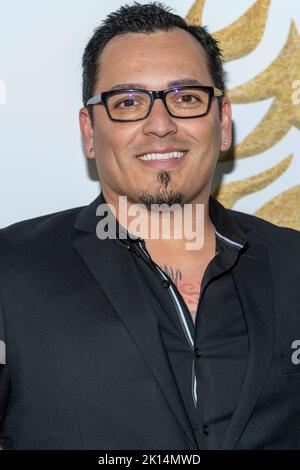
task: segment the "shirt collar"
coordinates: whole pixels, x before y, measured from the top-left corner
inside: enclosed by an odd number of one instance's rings
[[[210,217],[215,227],[216,236],[226,244],[232,248],[240,250],[246,246],[248,242],[248,239],[246,233],[238,224],[233,216],[233,212],[225,207],[212,196],[210,196],[209,201],[209,211]]]

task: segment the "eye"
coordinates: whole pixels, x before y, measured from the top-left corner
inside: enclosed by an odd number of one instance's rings
[[[128,108],[135,106],[136,100],[132,99],[133,98],[130,98],[123,100],[118,103],[115,104],[115,107]]]
[[[178,96],[178,100],[177,101],[181,99],[183,103],[193,104],[197,102],[201,102],[201,100],[199,96],[197,96],[190,94],[183,94],[185,95]]]

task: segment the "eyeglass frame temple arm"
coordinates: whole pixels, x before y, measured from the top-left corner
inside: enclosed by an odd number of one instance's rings
[[[101,93],[99,94],[94,96],[88,100],[87,105],[87,106],[92,105],[98,104],[102,103],[102,95]]]
[[[216,97],[220,97],[224,95],[222,91],[223,90],[218,89],[220,88],[213,87],[214,92],[214,96]]]

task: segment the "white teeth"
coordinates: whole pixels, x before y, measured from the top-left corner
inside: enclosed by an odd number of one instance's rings
[[[175,152],[165,153],[154,153],[142,155],[137,157],[138,158],[145,161],[152,160],[167,160],[175,158],[176,159],[183,157],[183,156],[185,153],[186,152],[176,151]]]

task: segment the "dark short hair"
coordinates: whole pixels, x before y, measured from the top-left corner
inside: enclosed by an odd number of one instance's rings
[[[99,27],[96,28],[93,35],[86,46],[83,54],[82,65],[83,70],[82,97],[84,106],[86,106],[88,101],[95,93],[95,89],[99,72],[99,58],[104,48],[109,41],[116,36],[128,33],[143,33],[147,34],[159,31],[169,31],[177,27],[188,32],[196,38],[204,49],[205,54],[209,71],[215,86],[224,92],[224,74],[222,64],[222,54],[217,42],[207,30],[204,26],[188,24],[185,19],[175,14],[171,13],[171,8],[166,6],[159,2],[151,2],[147,4],[142,4],[135,2],[131,5],[126,4],[108,15]],[[88,107],[92,119],[92,107]]]

